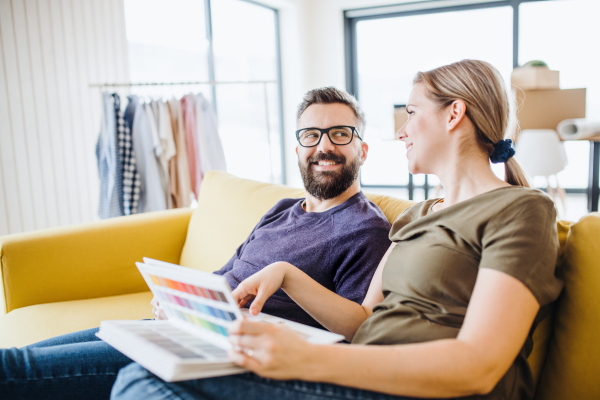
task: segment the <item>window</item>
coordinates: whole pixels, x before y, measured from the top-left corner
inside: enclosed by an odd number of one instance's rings
[[[429,2],[351,10],[345,11],[347,89],[356,95],[364,109],[367,117],[366,141],[370,144],[369,158],[362,170],[361,181],[363,186],[375,188],[379,191],[404,196],[410,187],[415,200],[424,199],[429,191],[423,187],[427,178],[419,174],[412,177],[408,172],[403,143],[393,140],[394,131],[393,110],[395,105],[405,104],[412,86],[411,81],[417,71],[429,69],[465,58],[483,59],[497,67],[508,85],[512,68],[533,59],[543,60],[553,69],[560,71],[561,89],[587,87],[587,118],[600,118],[600,76],[596,71],[600,61],[600,53],[592,49],[600,34],[600,27],[593,18],[600,13],[600,3],[596,0],[518,0],[491,2],[485,1],[478,2],[458,0],[454,2]],[[569,166],[557,176],[561,186],[566,188],[570,196],[569,207],[576,203],[574,213],[567,213],[566,217],[575,220],[586,213],[585,194],[588,190],[589,142],[566,142]],[[452,29],[451,34],[458,39],[448,46],[450,20]],[[547,184],[543,178],[533,181],[536,186],[544,188]],[[492,166],[497,175],[503,176],[503,166]],[[437,183],[430,176],[428,184],[434,187]]]
[[[404,144],[394,140],[394,122],[392,117],[394,104],[406,104],[412,87],[412,80],[417,71],[430,69],[443,64],[466,58],[474,58],[488,61],[499,68],[505,79],[509,79],[512,68],[512,10],[509,6],[476,10],[471,10],[359,21],[356,27],[358,70],[358,93],[367,118],[366,140],[370,146],[369,158],[362,169],[362,185],[395,185],[406,186],[409,182]],[[461,40],[454,41],[450,47],[444,38],[447,33],[447,21],[452,21],[453,27],[458,28],[452,33]],[[414,185],[424,185],[424,175],[414,175]],[[438,182],[433,175],[428,182],[435,186]],[[424,191],[417,191],[417,197],[424,196]]]
[[[237,0],[221,0],[212,2],[212,16],[215,62],[215,76],[218,81],[259,81],[270,82],[263,84],[241,85],[236,84],[216,86],[216,92],[219,127],[227,159],[229,171],[237,176],[250,178],[268,182],[283,182],[282,165],[281,115],[279,111],[278,60],[276,34],[277,28],[274,10]]]
[[[191,0],[125,0],[126,31],[128,44],[130,82],[204,82],[209,80],[209,69],[208,56],[209,42],[206,36],[205,7],[203,1]],[[201,91],[210,99],[210,85],[198,86],[164,86],[132,87],[132,92],[142,95],[157,96],[183,95],[193,90]]]
[[[519,62],[523,63],[532,60],[544,60],[551,69],[560,71],[560,89],[579,88],[586,88],[586,118],[600,119],[600,75],[597,70],[600,63],[600,52],[591,49],[600,38],[600,25],[595,21],[600,12],[600,3],[596,0],[576,0],[572,1],[551,1],[524,3],[519,6]],[[588,188],[589,167],[588,165],[589,141],[573,141],[565,143],[569,165],[556,176],[560,183],[571,188]],[[540,181],[534,182],[539,186],[544,186],[543,177]],[[566,15],[577,16],[576,18],[565,18]]]
[[[201,82],[214,81],[224,83],[213,86],[207,84],[131,87],[130,92],[145,96],[179,97],[190,92],[201,92],[214,105],[229,172],[241,177],[270,182],[284,183],[282,130],[279,67],[277,10],[240,0],[125,0],[125,10],[131,82]],[[262,83],[242,83],[250,81]]]

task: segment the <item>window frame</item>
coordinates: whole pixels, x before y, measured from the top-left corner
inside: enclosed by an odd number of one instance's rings
[[[280,152],[281,184],[286,184],[286,171],[284,137],[284,121],[282,101],[283,97],[282,83],[281,50],[279,15],[278,9],[260,3],[252,0],[237,0],[244,2],[273,11],[274,16],[275,28],[276,73],[277,77],[277,100],[279,120]],[[208,76],[210,81],[216,80],[212,24],[212,7],[211,0],[204,0],[205,16],[206,37],[209,43],[207,60],[208,64]],[[211,88],[215,114],[218,116],[216,87],[213,84]]]
[[[408,3],[386,6],[381,6],[344,10],[344,19],[345,62],[346,82],[346,90],[351,93],[360,101],[359,92],[357,45],[356,27],[358,22],[367,20],[392,18],[449,12],[475,10],[510,6],[513,10],[513,68],[519,67],[519,5],[526,3],[556,0],[432,0],[427,2]],[[423,189],[426,199],[431,188],[428,182],[427,174],[423,185],[414,185],[413,180],[413,175],[409,173],[408,185],[370,185],[361,183],[362,187],[370,188],[401,189],[408,190],[409,200],[413,200],[413,195],[415,188]],[[598,190],[593,183],[593,163],[590,167],[590,184],[587,189],[577,188],[565,188],[567,193],[588,193],[591,205],[593,202],[592,197],[598,198]],[[590,145],[590,152],[593,152],[594,162],[598,163],[600,151],[600,141]]]

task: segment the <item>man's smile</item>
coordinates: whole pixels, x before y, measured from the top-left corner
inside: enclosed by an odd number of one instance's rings
[[[321,161],[311,163],[312,166],[318,171],[326,171],[333,170],[338,168],[342,165],[339,161],[327,160],[319,160]]]

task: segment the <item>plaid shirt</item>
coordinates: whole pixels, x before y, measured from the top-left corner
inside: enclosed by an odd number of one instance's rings
[[[136,166],[135,154],[132,142],[132,135],[129,127],[124,118],[124,114],[120,106],[120,98],[117,93],[113,94],[116,119],[116,123],[118,146],[120,161],[120,167],[122,172],[123,204],[124,215],[134,214],[138,212],[137,208],[140,196],[141,178]]]
[[[117,140],[116,129],[117,125],[115,114],[114,97],[107,93],[103,93],[103,104],[104,114],[100,133],[96,147],[96,153],[98,164],[100,183],[100,197],[98,214],[100,218],[109,218],[123,215],[122,189],[123,191],[121,168],[117,146]]]

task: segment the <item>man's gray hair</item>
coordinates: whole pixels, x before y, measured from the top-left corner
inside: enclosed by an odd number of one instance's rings
[[[332,104],[337,103],[346,105],[351,108],[356,117],[359,125],[356,127],[363,138],[366,122],[364,113],[360,107],[356,98],[347,92],[333,87],[323,87],[311,90],[305,94],[302,101],[299,105],[297,111],[297,122],[298,122],[303,112],[312,104]]]

